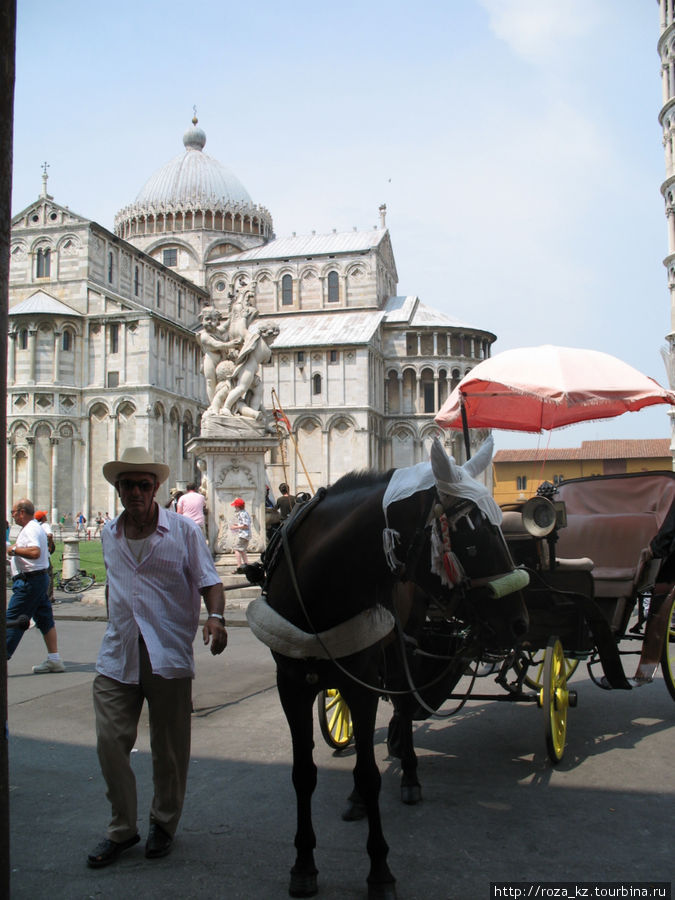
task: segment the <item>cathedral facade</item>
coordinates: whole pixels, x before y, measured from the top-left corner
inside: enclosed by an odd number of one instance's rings
[[[115,493],[101,476],[101,465],[128,445],[143,444],[171,465],[170,487],[198,476],[197,462],[186,450],[208,405],[199,343],[200,311],[209,306],[225,311],[238,285],[249,285],[258,324],[273,323],[279,328],[270,359],[261,371],[265,407],[278,410],[278,444],[267,460],[267,478],[274,491],[281,481],[289,481],[292,491],[313,491],[354,468],[402,466],[422,461],[436,429],[432,418],[456,382],[489,353],[495,334],[463,324],[422,304],[416,296],[398,296],[395,261],[383,206],[378,225],[369,231],[275,237],[270,212],[254,202],[234,174],[203,151],[207,138],[195,121],[183,137],[184,150],[150,177],[133,202],[118,212],[112,232],[56,203],[48,193],[45,174],[40,198],[12,219],[8,368],[7,503],[26,495],[54,518],[82,511],[90,519],[99,511],[117,512]],[[460,437],[446,434],[445,441],[459,459],[462,455]]]

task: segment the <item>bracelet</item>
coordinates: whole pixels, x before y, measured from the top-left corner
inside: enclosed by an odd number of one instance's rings
[[[219,613],[209,613],[207,618],[215,618],[219,619],[225,626],[225,620],[224,615],[223,615]]]

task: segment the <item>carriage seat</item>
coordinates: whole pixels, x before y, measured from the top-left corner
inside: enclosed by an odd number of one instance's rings
[[[665,518],[675,495],[675,474],[671,471],[652,471],[617,475],[597,476],[570,480],[559,485],[557,498],[565,502],[568,526],[560,531],[556,551],[561,556],[588,555],[594,562],[593,575],[596,598],[629,598],[634,594],[636,576],[641,551],[649,545]]]
[[[513,510],[504,510],[501,528],[508,545],[514,545],[521,541],[531,542],[532,537],[525,527],[521,512]],[[556,557],[556,567],[562,571],[592,571],[594,567],[594,561],[586,555],[573,558],[560,558]],[[547,568],[549,559],[547,543],[543,542],[540,548],[541,553],[540,560],[542,565]]]
[[[632,597],[641,550],[647,546],[659,527],[657,517],[652,513],[602,514],[587,515],[567,513],[568,527],[560,531],[556,551],[562,556],[570,556],[585,553],[593,560],[594,565],[592,570],[596,597]]]

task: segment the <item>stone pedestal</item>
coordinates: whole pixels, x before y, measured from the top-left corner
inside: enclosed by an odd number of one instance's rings
[[[64,546],[62,560],[62,578],[66,580],[78,574],[80,570],[79,540],[76,536],[75,538],[68,537],[63,540]]]
[[[232,552],[237,535],[228,528],[235,519],[235,511],[231,504],[237,496],[244,500],[252,521],[251,536],[248,549],[253,553],[261,553],[266,545],[265,522],[265,490],[266,484],[265,453],[278,444],[276,439],[261,429],[242,427],[241,420],[236,420],[236,427],[217,427],[222,421],[219,416],[217,422],[210,420],[205,433],[191,440],[186,449],[203,462],[200,466],[204,475],[202,485],[206,484],[206,493],[208,516],[208,543],[216,561],[224,554]]]

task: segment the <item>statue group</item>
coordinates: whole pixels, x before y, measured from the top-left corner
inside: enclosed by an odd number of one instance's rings
[[[210,306],[203,309],[200,315],[202,326],[200,337],[209,407],[204,414],[204,419],[219,419],[238,418],[268,430],[269,424],[262,400],[262,380],[259,374],[260,367],[271,359],[271,345],[279,333],[279,327],[273,324],[260,324],[256,322],[258,311],[254,303],[256,288],[241,282],[229,294],[226,310],[222,311]]]

